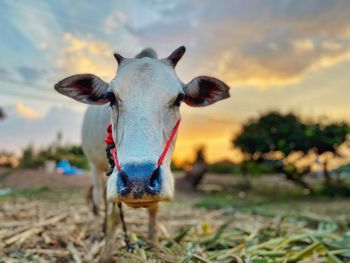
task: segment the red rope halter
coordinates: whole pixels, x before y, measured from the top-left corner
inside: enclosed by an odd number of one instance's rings
[[[159,168],[162,164],[169,150],[173,140],[177,132],[179,125],[181,121],[181,117],[176,123],[168,139],[164,149],[157,163],[157,168]],[[118,159],[117,151],[116,147],[115,147],[110,150],[110,152],[113,157],[114,162],[115,166],[119,172],[121,170],[121,166]],[[114,142],[112,134],[112,124],[107,125],[107,132],[108,134],[105,140],[106,145],[110,144],[114,144]]]

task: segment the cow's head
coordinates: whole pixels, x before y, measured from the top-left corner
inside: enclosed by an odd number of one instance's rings
[[[180,117],[179,109],[181,102],[194,107],[206,106],[229,97],[229,87],[224,83],[216,78],[201,76],[195,78],[187,84],[182,83],[176,74],[175,67],[185,52],[185,46],[177,48],[169,57],[162,59],[157,59],[155,52],[151,49],[146,49],[134,58],[125,58],[118,54],[114,55],[119,65],[116,76],[109,84],[105,82],[95,75],[89,74],[76,75],[63,79],[55,85],[55,89],[60,93],[83,103],[99,105],[110,103],[111,122],[113,126],[113,135],[121,168],[120,172],[116,169],[109,178],[107,184],[107,196],[109,200],[120,200],[127,204],[134,206],[148,206],[155,202],[172,198],[174,191],[174,180],[170,168],[170,164],[176,138],[172,142],[163,163],[158,167],[157,163],[162,153],[170,135]]]

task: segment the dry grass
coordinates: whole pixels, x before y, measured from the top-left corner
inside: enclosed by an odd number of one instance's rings
[[[194,208],[194,202],[201,203],[197,200],[188,200],[181,196],[182,199],[163,205],[159,216],[160,248],[154,249],[146,241],[147,213],[143,210],[126,209],[126,217],[131,239],[135,249],[133,253],[128,253],[123,242],[121,229],[118,228],[114,256],[117,262],[283,262],[350,262],[350,225],[349,208],[346,201],[303,201],[283,208],[274,205],[255,207],[251,209],[233,209],[232,200],[226,197],[221,205],[223,208],[215,210],[208,210],[201,208]],[[92,241],[91,237],[94,219],[85,203],[80,192],[73,195],[58,194],[50,189],[44,189],[43,192],[26,192],[25,197],[18,195],[3,199],[0,206],[0,262],[96,262],[104,242],[101,235],[100,240]],[[47,201],[48,195],[57,197]]]

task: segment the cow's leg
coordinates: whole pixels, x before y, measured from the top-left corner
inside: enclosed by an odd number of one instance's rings
[[[91,177],[93,185],[92,194],[92,196],[93,202],[97,209],[101,206],[104,194],[104,185],[103,174],[104,172],[96,167],[94,164],[91,164]]]
[[[157,226],[157,214],[159,206],[158,204],[155,205],[148,208],[149,218],[149,219],[148,238],[151,243],[156,246],[158,246]]]
[[[113,252],[115,241],[116,226],[118,225],[119,221],[119,217],[116,203],[108,202],[107,206],[108,206],[107,228],[106,230],[105,239],[105,243],[103,248],[101,252],[99,262],[101,263],[105,263],[114,262],[113,259]]]
[[[92,211],[95,216],[93,225],[93,231],[92,236],[91,234],[92,239],[98,239],[101,234],[102,230],[100,223],[99,216],[98,218],[99,211],[103,202],[102,202],[104,198],[104,188],[103,171],[102,171],[95,166],[95,165],[91,163],[91,172],[92,188],[91,192],[92,207]]]

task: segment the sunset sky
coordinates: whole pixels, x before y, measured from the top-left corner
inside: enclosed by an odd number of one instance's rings
[[[160,57],[166,57],[178,46],[185,45],[188,51],[177,66],[178,75],[186,83],[199,74],[214,76],[228,83],[231,88],[231,98],[206,108],[193,108],[183,105],[181,110],[183,117],[175,157],[181,161],[191,156],[195,147],[206,145],[209,161],[224,159],[239,160],[239,152],[232,149],[231,140],[242,122],[269,110],[293,111],[309,119],[350,120],[350,1],[322,0],[294,1],[290,0],[212,1],[205,0],[183,1],[144,0],[134,1],[12,1],[0,0],[0,105],[6,112],[8,118],[0,123],[0,148],[17,152],[30,143],[39,147],[53,141],[58,130],[63,132],[64,142],[80,142],[80,126],[85,106],[58,94],[53,90],[54,83],[66,76],[78,73],[93,73],[108,82],[115,76],[117,65],[112,53],[116,51],[127,57],[132,57],[145,47],[154,47]]]

